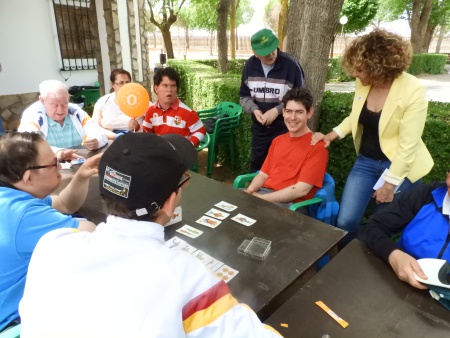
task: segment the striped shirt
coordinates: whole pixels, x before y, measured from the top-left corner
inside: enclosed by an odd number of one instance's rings
[[[178,99],[166,110],[161,108],[158,102],[150,106],[146,113],[142,128],[143,126],[143,132],[149,132],[161,135],[171,133],[179,134],[189,139],[190,142],[196,147],[205,136],[206,130],[197,113],[178,100]]]
[[[82,142],[82,138],[77,131],[70,118],[69,115],[67,115],[62,126],[47,116],[48,128],[48,132],[46,140],[52,146],[62,148],[67,148],[76,146],[80,146]]]

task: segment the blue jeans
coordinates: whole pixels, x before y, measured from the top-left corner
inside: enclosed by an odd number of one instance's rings
[[[337,219],[337,227],[348,232],[348,237],[353,238],[368,205],[372,198],[374,192],[373,187],[380,177],[386,168],[390,167],[391,161],[381,161],[358,155],[347,179],[341,199],[340,206],[340,210]],[[405,191],[412,187],[420,184],[420,180],[414,183],[414,184],[406,178],[394,196],[395,200]],[[381,204],[376,206],[374,212],[378,212],[384,208],[387,204]]]

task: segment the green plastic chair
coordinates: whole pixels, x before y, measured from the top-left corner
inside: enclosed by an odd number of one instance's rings
[[[72,103],[76,99],[82,98],[84,100],[84,104],[87,105],[91,104],[95,104],[96,102],[100,97],[100,89],[85,89],[71,96],[70,102],[71,101]]]
[[[213,133],[210,134],[210,143],[208,147],[207,172],[207,176],[211,178],[213,166],[216,159],[219,145],[224,145],[228,146],[230,153],[232,171],[234,170],[235,156],[234,133],[234,128],[239,127],[242,111],[242,107],[238,104],[231,102],[222,102],[213,108],[197,111],[198,114],[201,120],[217,116],[229,115],[225,117],[220,118],[216,121]]]
[[[196,148],[197,152],[199,152],[209,146],[210,142],[210,135],[206,133],[205,136],[200,143]],[[195,172],[198,173],[198,162],[196,162],[190,169],[190,170]]]
[[[19,325],[13,326],[0,333],[0,338],[19,338],[20,336],[20,332],[21,324],[17,324]]]
[[[321,203],[324,201],[324,194],[328,194],[330,196],[325,197],[325,201],[328,199],[335,201],[334,194],[334,190],[335,186],[333,178],[327,172],[324,177],[324,183],[323,188],[319,190],[313,198],[303,201],[292,204],[289,209],[294,211],[301,207],[307,207]],[[246,188],[247,184],[250,183],[257,174],[258,173],[251,173],[247,174],[244,174],[236,177],[233,184],[233,188],[238,189],[242,189]],[[333,211],[333,215],[337,215],[339,208],[337,202],[332,206],[336,209]],[[335,221],[334,218],[328,222],[329,224],[334,225]]]

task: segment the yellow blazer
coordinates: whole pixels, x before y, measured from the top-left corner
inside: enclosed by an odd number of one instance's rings
[[[415,77],[406,73],[404,73],[394,80],[381,113],[378,130],[381,150],[391,162],[388,174],[384,176],[385,181],[397,185],[406,177],[413,183],[428,174],[434,165],[432,158],[421,138],[425,124],[428,104],[425,88]],[[365,86],[357,79],[351,114],[346,118],[334,129],[341,138],[352,132],[355,149],[358,155],[360,149],[363,126],[358,123],[361,111],[372,86]]]

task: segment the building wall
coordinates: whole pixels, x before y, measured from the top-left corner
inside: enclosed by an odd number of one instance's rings
[[[65,82],[69,87],[75,85],[93,85],[97,80],[97,70],[65,71],[60,71],[61,65],[53,8],[51,0],[16,0],[14,1],[2,1],[0,12],[0,63],[1,67],[0,76],[0,115],[6,128],[10,128],[10,124],[15,126],[15,121],[19,119],[22,112],[27,106],[37,99],[38,86],[41,81],[48,79],[57,79]]]

